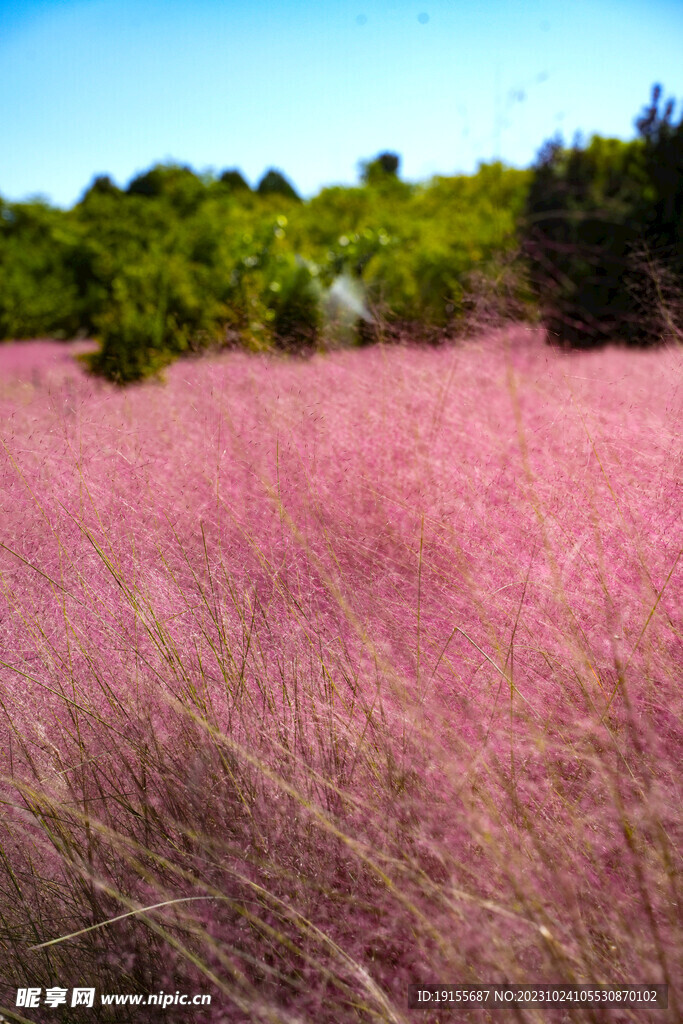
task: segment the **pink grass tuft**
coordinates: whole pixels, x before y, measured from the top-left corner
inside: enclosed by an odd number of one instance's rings
[[[414,982],[670,982],[681,977],[678,883],[681,754],[683,401],[681,349],[564,355],[544,346],[538,333],[519,327],[440,349],[378,347],[298,361],[234,353],[171,366],[165,380],[121,390],[90,380],[63,347],[46,342],[0,347],[0,676],[3,815],[0,819],[1,1006],[12,1007],[17,985],[92,984],[102,991],[209,991],[214,1004],[195,1021],[408,1021],[407,985]],[[543,1019],[599,1020],[597,1010],[576,1007]],[[115,921],[120,914],[168,901],[168,906]],[[38,950],[36,946],[95,925],[103,926]],[[88,1019],[115,1020],[100,1006]],[[674,986],[669,1010],[681,1011]]]

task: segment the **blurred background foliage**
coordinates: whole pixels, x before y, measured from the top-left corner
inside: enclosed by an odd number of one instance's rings
[[[553,338],[585,347],[616,339],[635,344],[652,343],[677,330],[683,260],[683,123],[673,124],[673,101],[661,106],[661,90],[655,86],[651,103],[637,121],[638,137],[630,142],[595,137],[565,148],[559,139],[545,143],[533,168],[519,171],[496,163],[482,164],[473,176],[436,177],[422,185],[401,181],[399,156],[388,152],[360,164],[360,185],[328,188],[304,202],[280,170],[269,169],[253,191],[237,168],[201,176],[185,165],[157,165],[133,178],[123,191],[106,176],[97,177],[72,210],[58,210],[39,200],[18,203],[0,202],[0,338],[95,337],[101,344],[91,359],[92,369],[121,384],[152,375],[177,356],[215,346],[300,350],[332,343],[325,326],[325,298],[336,279],[355,279],[362,288],[369,316],[360,322],[357,340],[366,342],[403,332],[434,337],[492,319],[542,319]]]
[[[673,123],[674,100],[661,104],[662,89],[655,85],[650,103],[636,121],[638,136],[631,142],[593,137],[586,146],[577,138],[571,148],[564,148],[558,139],[544,143],[533,170],[522,228],[522,244],[543,321],[552,336],[569,346],[585,348],[616,340],[630,344],[654,344],[670,336],[683,341],[681,296],[683,283],[683,116],[677,125]]]

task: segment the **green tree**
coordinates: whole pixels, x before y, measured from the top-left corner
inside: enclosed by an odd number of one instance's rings
[[[660,110],[661,86],[654,85],[651,103],[636,121],[636,126],[644,143],[646,169],[652,189],[650,212],[647,225],[648,240],[654,248],[666,254],[678,274],[683,273],[683,112],[678,125],[673,123],[675,100],[669,99]]]
[[[219,178],[219,182],[231,192],[250,192],[251,188],[239,170],[235,168],[226,170],[222,172]]]
[[[81,201],[85,201],[88,196],[92,194],[97,195],[121,195],[121,190],[114,183],[109,175],[99,175],[94,178],[91,184],[84,194]]]
[[[532,281],[540,302],[543,318],[551,337],[576,347],[590,347],[618,339],[637,344],[641,336],[641,324],[633,298],[625,284],[631,265],[631,255],[643,236],[643,215],[647,186],[642,142],[594,138],[584,147],[578,138],[569,150],[556,139],[544,144],[535,165],[524,218],[524,243],[531,269]]]
[[[65,212],[51,208],[44,201],[34,200],[20,204],[0,203],[0,338],[33,338],[43,336],[70,337],[79,329],[79,315],[77,289],[70,261],[80,242],[80,235]]]
[[[180,214],[186,215],[195,211],[204,197],[205,187],[202,181],[189,167],[173,164],[159,164],[133,178],[127,187],[127,193],[132,196],[142,196],[148,198],[165,198]]]
[[[270,168],[263,176],[259,182],[256,190],[258,194],[262,196],[271,195],[280,195],[295,200],[300,201],[300,197],[292,185],[279,170]]]
[[[384,181],[397,178],[400,164],[400,155],[390,152],[383,152],[372,160],[360,162],[361,180],[367,184],[376,184]]]

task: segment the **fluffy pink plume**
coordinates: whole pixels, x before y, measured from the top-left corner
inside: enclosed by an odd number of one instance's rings
[[[88,378],[67,346],[44,342],[0,346],[0,659],[2,791],[0,890],[3,966],[0,1006],[13,1006],[16,986],[92,982],[104,991],[210,990],[214,1004],[195,1021],[408,1021],[407,985],[418,982],[670,982],[681,978],[678,882],[682,690],[683,353],[678,349],[559,354],[535,331],[519,327],[443,348],[379,347],[298,360],[235,353],[172,365],[164,380],[119,390]],[[601,1020],[595,1009],[574,1007],[543,1018]],[[609,1019],[659,1019],[655,1011],[623,1009]],[[168,901],[168,907],[104,925],[119,914]],[[103,927],[41,950],[30,947],[96,925]]]

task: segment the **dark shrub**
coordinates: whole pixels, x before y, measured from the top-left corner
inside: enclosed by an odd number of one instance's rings
[[[642,202],[643,172],[642,147],[638,142],[624,143],[614,140],[593,139],[586,149],[577,142],[568,152],[557,142],[547,143],[540,152],[527,201],[525,247],[532,266],[532,280],[537,290],[546,326],[553,336],[578,347],[591,347],[619,336],[628,341],[636,340],[638,324],[632,299],[624,285],[630,254],[642,235],[642,219],[638,214]]]
[[[271,321],[274,339],[278,346],[296,351],[314,346],[317,342],[322,324],[321,297],[321,290],[318,282],[305,262],[298,260],[287,265],[285,270],[279,274],[279,280],[274,282],[269,293],[269,304],[274,314]]]
[[[577,140],[571,149],[565,149],[557,139],[546,143],[539,153],[530,187],[523,224],[524,247],[543,319],[551,337],[576,347],[592,347],[614,339],[640,345],[661,341],[661,318],[653,314],[663,298],[657,280],[681,279],[683,244],[683,122],[676,127],[672,123],[673,104],[670,100],[661,114],[658,106],[661,90],[655,86],[652,104],[636,123],[640,137],[630,142],[594,137],[586,147]]]
[[[666,255],[675,273],[679,275],[683,274],[683,115],[677,126],[672,123],[675,102],[670,98],[661,112],[659,108],[662,91],[660,85],[654,85],[651,104],[637,120],[636,125],[645,145],[645,163],[652,190],[652,203],[646,227],[647,239],[651,249]]]
[[[175,357],[174,353],[163,347],[163,339],[156,318],[134,310],[124,312],[123,316],[109,319],[100,329],[100,351],[87,359],[92,370],[115,383],[123,385],[144,379],[157,373]]]
[[[209,269],[199,262],[191,262],[185,254],[183,241],[174,236],[158,239],[153,246],[118,267],[107,287],[107,297],[95,319],[95,335],[100,342],[100,350],[90,361],[93,370],[118,383],[126,383],[152,375],[179,355],[197,351],[220,340],[226,309]]]

